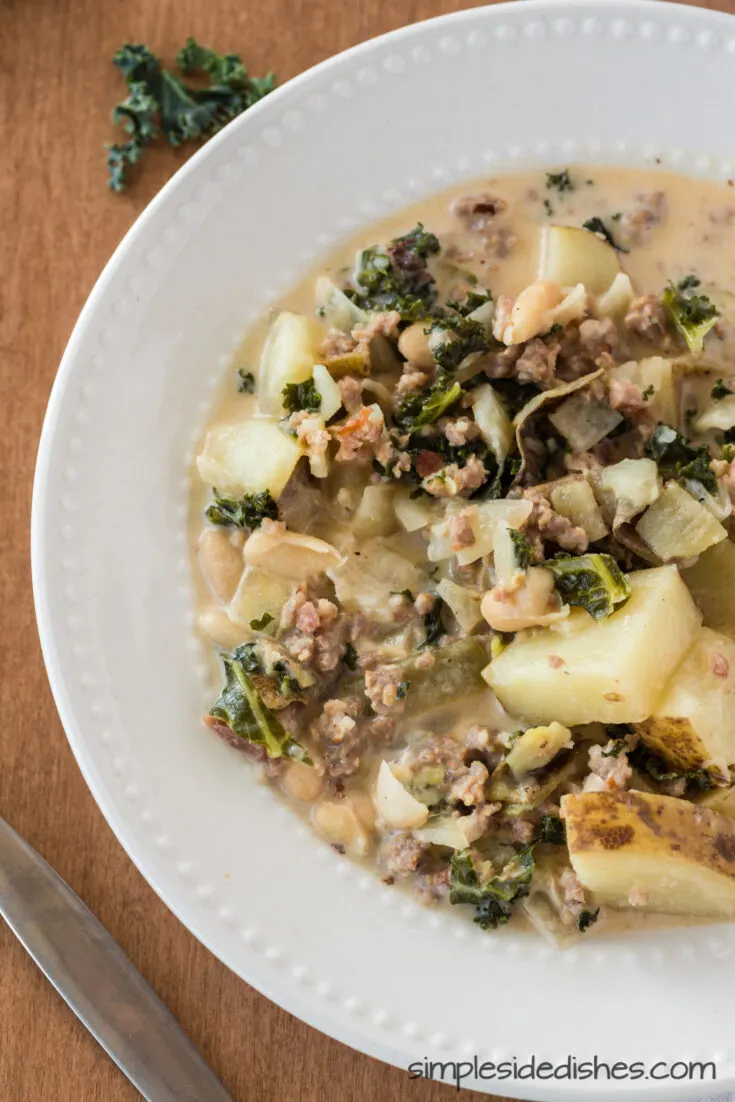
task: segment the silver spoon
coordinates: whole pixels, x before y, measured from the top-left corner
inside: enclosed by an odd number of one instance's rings
[[[148,1102],[234,1102],[169,1011],[107,931],[51,866],[0,817],[0,914],[65,1001]]]

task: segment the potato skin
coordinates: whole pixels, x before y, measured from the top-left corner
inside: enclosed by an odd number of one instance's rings
[[[602,850],[607,853],[631,851],[652,856],[667,856],[679,863],[693,863],[732,880],[735,894],[735,822],[708,808],[669,796],[658,796],[651,792],[578,792],[562,797],[561,806],[571,856]]]
[[[710,764],[710,756],[705,745],[694,729],[689,718],[665,717],[651,717],[633,726],[635,730],[649,749],[669,764],[675,770],[681,772],[708,769],[715,781],[724,782],[728,779],[720,769]]]

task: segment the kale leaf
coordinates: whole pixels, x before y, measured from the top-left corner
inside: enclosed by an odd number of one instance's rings
[[[724,383],[722,379],[719,378],[711,390],[711,397],[713,401],[719,401],[732,394],[732,390]]]
[[[546,186],[549,190],[554,189],[561,193],[575,191],[575,186],[571,179],[568,168],[556,173],[546,173]]]
[[[283,406],[289,414],[299,411],[318,412],[322,401],[322,397],[312,377],[303,382],[287,384],[283,390]]]
[[[646,454],[655,460],[663,478],[672,478],[682,482],[689,480],[700,483],[709,494],[716,495],[718,491],[718,485],[716,477],[710,466],[711,457],[705,444],[694,448],[674,429],[669,426],[661,424],[656,429],[645,445]]]
[[[576,927],[579,933],[583,933],[598,920],[600,909],[599,907],[593,911],[585,909],[581,911],[577,917],[576,923]]]
[[[447,384],[444,376],[429,389],[416,391],[406,396],[400,404],[395,414],[395,422],[403,430],[413,434],[421,428],[436,422],[462,395],[462,387],[458,382]]]
[[[625,253],[630,251],[616,242],[612,233],[599,216],[593,216],[582,223],[583,228],[602,237],[611,247],[620,252]]]
[[[357,669],[358,661],[358,655],[354,644],[348,641],[345,646],[342,658],[346,666],[351,670]]]
[[[441,598],[435,596],[433,608],[423,618],[423,624],[425,632],[425,636],[424,641],[420,644],[418,649],[422,649],[429,646],[436,644],[445,633],[442,621],[442,608],[444,603]]]
[[[238,368],[237,374],[239,379],[238,386],[238,391],[246,393],[255,393],[256,383],[255,378],[253,373],[242,368]]]
[[[450,866],[450,892],[449,899],[451,904],[470,904],[476,907],[475,921],[482,929],[496,928],[507,923],[512,912],[513,904],[528,894],[534,867],[533,844],[519,850],[499,875],[495,875],[485,882],[481,881],[475,868],[469,850],[462,850],[453,855]]]
[[[225,672],[225,684],[219,698],[208,715],[224,724],[238,737],[256,746],[263,746],[269,758],[274,759],[284,757],[312,765],[306,749],[287,732],[274,713],[265,706],[248,670],[249,658],[241,653],[244,648],[239,648],[229,654],[222,655]]]
[[[277,504],[268,490],[253,494],[246,494],[240,499],[227,498],[221,495],[214,489],[214,501],[207,509],[205,515],[214,525],[233,526],[249,530],[259,527],[266,518],[277,520],[279,516]]]
[[[687,785],[702,791],[706,791],[712,788],[714,783],[710,774],[707,770],[688,770],[682,771],[670,769],[665,761],[647,749],[644,744],[640,744],[627,754],[629,761],[639,772],[646,773],[656,781],[662,783],[685,780]]]
[[[704,339],[716,323],[719,316],[718,310],[707,296],[697,293],[700,281],[696,276],[690,275],[681,280],[678,284],[669,283],[662,295],[661,301],[691,351],[696,353],[702,351]]]
[[[533,548],[524,533],[517,529],[509,528],[508,533],[513,545],[515,558],[517,565],[520,570],[526,570],[534,560],[535,557]]]
[[[597,620],[606,618],[628,599],[630,592],[629,582],[613,558],[606,554],[588,554],[579,556],[566,556],[544,561],[543,565],[553,573],[556,588],[563,601],[571,605],[583,608]]]
[[[435,361],[446,371],[455,371],[470,354],[486,352],[490,345],[486,328],[479,321],[457,314],[436,318],[430,329],[430,347]]]
[[[537,829],[534,838],[534,842],[562,845],[566,845],[566,832],[565,825],[562,819],[555,815],[547,814],[542,817]]]
[[[419,222],[410,232],[389,242],[385,247],[375,246],[364,249],[359,255],[353,286],[346,289],[344,293],[363,309],[370,311],[398,311],[404,320],[414,321],[428,315],[436,300],[435,282],[427,266],[428,259],[440,252],[440,243],[434,233],[426,232]]]
[[[160,133],[173,147],[189,140],[208,138],[274,88],[276,79],[270,74],[263,78],[250,77],[239,56],[232,54],[221,55],[190,38],[177,57],[179,67],[184,74],[206,74],[210,80],[206,86],[187,85],[175,74],[163,67],[160,59],[144,45],[125,43],[112,59],[126,80],[129,95],[113,109],[113,122],[123,126],[130,138],[125,142],[108,146],[109,185],[115,191],[122,191],[126,185],[128,169],[137,163],[147,145]]]
[[[252,619],[249,623],[250,628],[255,631],[264,631],[274,620],[274,616],[266,611],[260,619]]]

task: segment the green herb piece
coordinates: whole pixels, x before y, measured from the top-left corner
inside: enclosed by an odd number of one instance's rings
[[[435,597],[434,605],[430,612],[423,617],[423,624],[425,632],[425,637],[423,642],[419,645],[419,649],[436,644],[445,633],[442,621],[442,608],[443,602],[439,597]]]
[[[710,466],[711,457],[705,444],[695,448],[688,444],[682,435],[669,426],[663,424],[658,426],[645,445],[646,454],[655,460],[663,478],[672,478],[682,482],[691,481],[699,483],[709,494],[716,495],[718,491],[718,485],[716,477]]]
[[[729,387],[725,385],[722,379],[718,379],[711,391],[711,397],[713,401],[719,401],[732,394],[733,393]]]
[[[701,352],[705,337],[717,322],[720,313],[707,296],[696,293],[696,289],[700,286],[700,280],[695,276],[691,275],[686,277],[677,284],[670,283],[663,293],[661,301],[687,345],[692,352]]]
[[[655,393],[655,388],[651,383],[642,393],[642,399],[647,402]]]
[[[630,764],[641,772],[645,772],[659,783],[665,783],[685,780],[686,784],[701,791],[706,791],[712,788],[714,783],[710,774],[707,770],[696,770],[680,771],[670,769],[662,759],[647,749],[644,744],[640,744],[628,754]]]
[[[205,515],[214,525],[233,526],[249,530],[259,527],[266,518],[277,520],[279,515],[277,504],[268,490],[254,494],[246,494],[240,499],[227,498],[221,495],[214,489],[214,501],[207,509]]]
[[[222,655],[225,672],[225,685],[219,698],[209,713],[213,718],[223,723],[238,737],[254,745],[263,746],[270,759],[285,757],[311,765],[311,760],[305,748],[288,733],[272,711],[265,706],[247,670],[247,661],[238,649],[229,654]]]
[[[513,528],[509,528],[509,535],[513,545],[516,564],[520,570],[526,570],[534,560],[535,557],[533,548],[524,533],[519,530]]]
[[[570,177],[569,170],[565,169],[558,173],[546,173],[546,187],[550,190],[554,189],[561,193],[575,191],[575,186]]]
[[[399,683],[396,688],[396,696],[397,700],[404,700],[411,686],[410,680],[404,680]]]
[[[630,594],[629,582],[613,558],[606,554],[587,554],[579,556],[561,557],[545,561],[542,565],[553,572],[556,589],[564,602],[584,609],[597,620],[605,619],[627,600]]]
[[[554,211],[551,203],[548,198],[543,198],[543,205],[547,216],[552,218]]]
[[[412,321],[427,316],[436,300],[435,282],[427,266],[428,259],[440,252],[439,239],[432,233],[426,231],[419,222],[409,233],[393,240],[384,247],[374,246],[364,249],[360,254],[354,278],[354,286],[345,290],[346,294],[362,308],[369,311],[398,311],[404,320]]]
[[[239,378],[238,387],[238,391],[246,393],[254,393],[256,386],[255,378],[253,373],[242,368],[240,368],[237,373]]]
[[[288,413],[293,413],[299,411],[318,412],[321,406],[322,396],[318,390],[312,377],[303,382],[287,384],[283,390],[283,404]]]
[[[271,73],[264,78],[251,78],[238,55],[232,54],[221,55],[190,38],[177,57],[179,67],[184,74],[206,74],[210,80],[206,86],[188,86],[176,75],[163,67],[160,59],[145,46],[126,43],[118,50],[113,59],[128,84],[128,96],[113,109],[113,122],[122,126],[129,136],[127,142],[108,146],[109,187],[118,192],[125,188],[129,168],[135,165],[150,142],[160,133],[173,147],[189,140],[205,140],[273,89],[276,80]]]
[[[610,230],[605,225],[601,218],[597,216],[592,217],[583,222],[583,228],[600,236],[613,248],[617,251],[624,253],[629,252],[629,250],[618,244],[615,240]]]
[[[274,620],[274,616],[271,614],[266,612],[260,619],[252,619],[249,623],[250,628],[255,631],[264,631]]]
[[[599,906],[595,911],[586,910],[582,910],[579,914],[576,921],[576,927],[579,933],[583,933],[598,920],[600,910]]]
[[[352,643],[348,641],[345,645],[343,656],[343,660],[346,666],[351,670],[357,669],[358,663],[358,655],[356,649]]]
[[[482,323],[459,314],[455,314],[446,317],[438,318],[430,328],[430,347],[435,361],[446,371],[454,371],[470,354],[486,352],[490,346],[487,330]]]
[[[519,851],[506,866],[500,875],[495,875],[485,882],[481,881],[475,868],[469,850],[457,851],[450,861],[450,904],[473,904],[476,909],[474,920],[483,929],[496,929],[501,925],[507,924],[512,912],[513,905],[528,894],[534,867],[533,849],[533,844]]]
[[[548,843],[556,845],[566,845],[566,831],[564,822],[560,817],[548,814],[543,816],[537,828],[534,841],[541,843]]]

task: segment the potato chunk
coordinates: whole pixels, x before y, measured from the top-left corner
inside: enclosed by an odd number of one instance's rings
[[[565,821],[570,858],[578,879],[602,905],[629,907],[633,897],[637,908],[663,913],[718,918],[735,918],[735,823],[722,815],[684,800],[642,792],[588,792],[562,796],[561,813]]]
[[[302,383],[311,376],[315,360],[315,348],[319,338],[318,327],[313,319],[300,315],[284,311],[277,316],[273,322],[261,355],[258,392],[259,404],[262,412],[277,415],[283,410],[283,391],[286,385]]]
[[[236,496],[268,490],[274,498],[278,498],[303,453],[295,438],[284,433],[276,422],[264,419],[253,419],[229,425],[217,425],[208,432],[203,453],[196,459],[201,480],[225,494]]]
[[[675,482],[669,482],[654,503],[649,507],[635,526],[636,532],[662,561],[690,558],[699,554],[727,538],[727,531],[715,518],[709,510]]]
[[[574,227],[554,225],[543,228],[541,239],[541,254],[538,278],[553,281],[563,288],[582,283],[587,291],[593,294],[601,294],[608,290],[620,271],[620,262],[614,249],[595,234],[585,229]]]
[[[557,721],[569,727],[590,722],[616,723],[641,721],[651,715],[670,675],[693,642],[702,619],[676,568],[670,566],[633,573],[630,577],[631,594],[629,601],[604,621],[595,621],[583,610],[574,610],[568,620],[547,628],[521,633],[485,670],[483,675],[508,711],[538,725]]]
[[[653,715],[635,726],[648,747],[678,771],[708,769],[716,780],[729,780],[729,765],[735,763],[735,641],[703,627],[682,663],[675,670]]]

